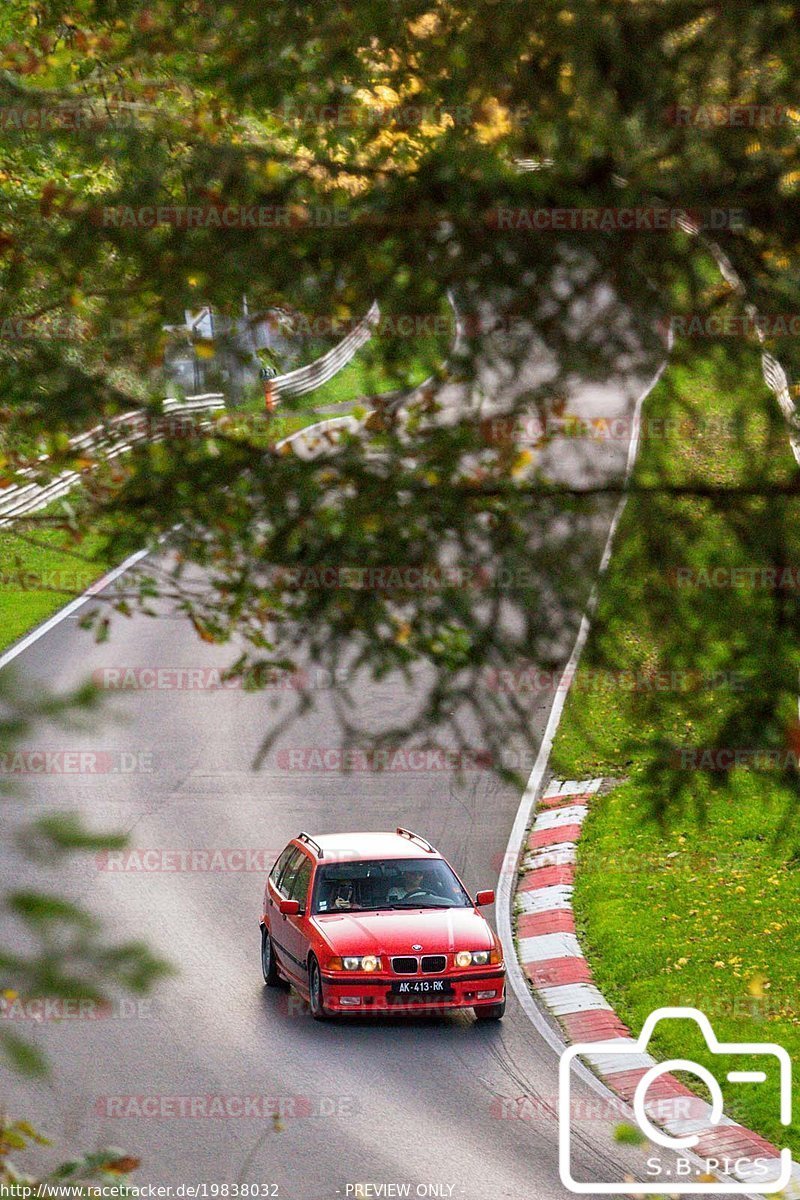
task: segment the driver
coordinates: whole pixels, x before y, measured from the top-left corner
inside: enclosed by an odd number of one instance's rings
[[[427,891],[424,885],[424,873],[419,870],[407,870],[401,873],[401,884],[396,885],[390,889],[388,899],[391,901],[402,900],[414,894]]]
[[[348,881],[344,881],[338,885],[333,901],[333,908],[339,910],[347,910],[352,909],[354,900],[354,891],[352,882]]]

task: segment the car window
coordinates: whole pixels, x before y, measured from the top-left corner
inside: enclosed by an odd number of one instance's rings
[[[281,854],[273,867],[269,877],[272,882],[276,885],[281,872],[296,849],[293,845],[289,845]]]
[[[472,902],[448,864],[443,859],[400,859],[320,864],[316,875],[314,912],[320,914],[351,910],[378,911],[403,908],[431,908],[470,907]]]
[[[292,847],[292,852],[283,867],[281,871],[274,881],[276,887],[284,896],[288,896],[287,887],[291,881],[292,876],[305,857],[304,853],[298,847]]]
[[[292,891],[294,880],[308,858],[302,851],[297,851],[297,855],[290,860],[281,877],[280,884],[281,892],[288,898],[294,898]]]
[[[305,910],[311,876],[312,868],[311,860],[304,855],[303,860],[288,883],[286,894],[287,898],[299,901],[301,910]]]

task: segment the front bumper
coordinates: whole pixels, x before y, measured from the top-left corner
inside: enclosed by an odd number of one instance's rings
[[[378,976],[345,977],[339,972],[322,972],[324,1003],[326,1011],[345,1014],[443,1011],[497,1004],[502,1001],[505,993],[505,967],[493,966],[482,972],[470,971],[437,976],[445,980],[451,993],[437,995],[403,996],[392,994],[392,984],[429,978],[423,975],[404,976],[382,973]]]

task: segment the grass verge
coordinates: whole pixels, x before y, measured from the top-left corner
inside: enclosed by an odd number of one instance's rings
[[[372,397],[400,388],[414,388],[440,368],[448,349],[435,338],[417,339],[402,348],[402,353],[383,353],[379,342],[366,344],[354,357],[346,367],[324,385],[307,395],[306,400],[317,408]]]
[[[7,648],[84,591],[115,564],[116,559],[105,535],[88,530],[77,545],[74,534],[56,526],[60,513],[55,505],[34,515],[34,521],[0,529],[0,651]]]
[[[25,519],[0,529],[0,651],[8,648],[75,598],[121,561],[122,555],[115,552],[114,543],[107,533],[91,526],[81,530],[79,538],[68,528],[62,502],[57,502]],[[271,443],[289,435],[318,420],[312,412],[276,414],[265,429]]]
[[[359,350],[350,362],[331,379],[320,387],[296,399],[288,398],[283,403],[287,416],[310,410],[320,418],[319,410],[361,401],[399,389],[410,389],[418,385],[440,368],[447,355],[447,347],[439,338],[427,337],[403,342],[399,347],[385,339],[374,338]],[[264,411],[263,387],[241,407],[246,411]]]
[[[782,737],[767,699],[779,687],[790,697],[797,680],[795,596],[759,583],[764,564],[799,562],[798,507],[795,499],[754,497],[725,504],[695,497],[659,497],[633,492],[624,515],[589,641],[571,690],[550,762],[558,777],[613,776],[627,781],[594,803],[582,834],[574,901],[579,935],[600,989],[635,1033],[655,1007],[684,1004],[704,1010],[722,1041],[776,1041],[800,1059],[800,951],[795,914],[800,906],[800,847],[794,817],[797,800],[796,773],[776,769],[799,745],[789,709]],[[720,489],[756,479],[765,485],[793,478],[796,470],[773,398],[763,385],[758,352],[732,354],[722,342],[687,353],[669,369],[646,403],[642,445],[633,483],[700,481]],[[766,1084],[725,1084],[726,1113],[800,1156],[800,1124],[784,1129],[778,1121],[777,1075],[771,1070]],[[653,1050],[657,1057],[693,1058],[724,1080],[719,1061],[705,1050],[689,1022],[657,1026]],[[740,750],[739,765],[720,767],[719,749]],[[709,747],[715,756],[713,771],[695,769]],[[739,583],[729,585],[734,568],[744,569]],[[800,1099],[800,1079],[795,1084],[795,1113]],[[787,623],[776,635],[776,613]]]

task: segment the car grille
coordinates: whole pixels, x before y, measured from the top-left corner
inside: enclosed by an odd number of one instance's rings
[[[431,974],[445,972],[447,965],[447,959],[445,955],[424,955],[420,961],[417,957],[405,956],[392,958],[392,967],[394,972],[398,974],[414,974],[420,971]]]
[[[422,973],[440,973],[446,970],[447,960],[445,955],[427,955],[422,957],[421,964]]]
[[[416,957],[395,957],[391,959],[394,972],[400,974],[413,974],[417,972],[418,968],[418,961]]]

